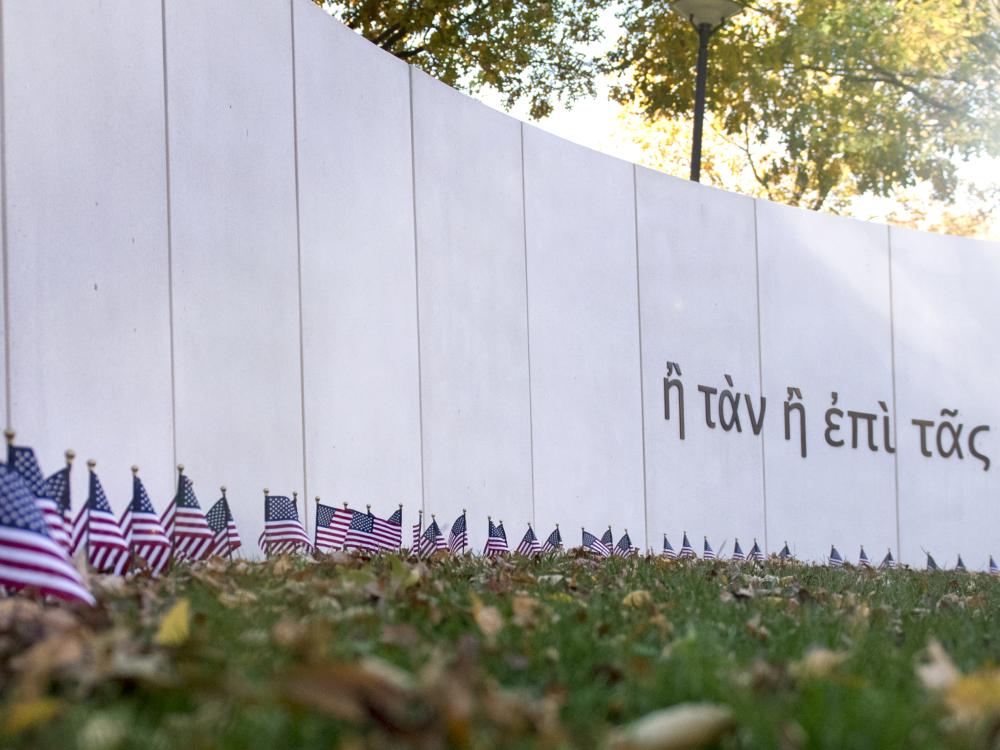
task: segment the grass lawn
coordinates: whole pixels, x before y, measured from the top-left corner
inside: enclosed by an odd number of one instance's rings
[[[389,555],[368,562],[341,554],[313,561],[284,557],[265,563],[213,561],[177,570],[160,580],[94,578],[100,606],[92,611],[47,607],[17,596],[0,602],[0,748],[174,748],[489,747],[585,747],[864,748],[997,747],[1000,722],[1000,579],[982,574],[887,572],[767,564],[760,566],[634,558],[598,561],[572,553],[538,559],[445,558],[424,564]],[[685,707],[635,723],[643,717],[683,703],[713,704],[716,708]]]

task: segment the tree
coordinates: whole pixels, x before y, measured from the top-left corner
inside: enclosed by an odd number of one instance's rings
[[[708,109],[722,137],[743,151],[748,168],[767,198],[814,209],[836,207],[858,194],[886,195],[918,183],[930,183],[936,199],[951,199],[957,188],[956,161],[982,155],[1000,156],[1000,98],[995,89],[1000,76],[1000,0],[751,0],[744,11],[715,34],[710,62]],[[607,61],[607,70],[621,77],[612,95],[652,121],[686,119],[692,111],[697,37],[683,19],[660,0],[624,0],[619,15],[624,33]]]
[[[521,99],[528,99],[532,118],[546,117],[556,101],[570,102],[583,95],[593,95],[597,61],[583,50],[600,39],[599,12],[608,0],[485,0],[481,2],[445,0],[316,0],[342,22],[382,48],[448,84],[476,90],[487,85],[500,92],[508,109]]]

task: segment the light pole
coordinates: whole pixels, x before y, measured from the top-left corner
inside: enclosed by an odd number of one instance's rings
[[[709,38],[727,19],[743,10],[743,6],[733,0],[677,0],[672,4],[675,10],[688,19],[697,32],[699,37],[695,101],[695,111],[690,180],[700,182],[701,150],[706,90],[708,47]]]

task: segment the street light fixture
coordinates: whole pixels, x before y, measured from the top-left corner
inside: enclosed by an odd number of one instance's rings
[[[743,6],[733,0],[676,0],[673,4],[673,8],[690,22],[699,35],[699,43],[697,67],[694,131],[693,136],[690,180],[700,182],[701,150],[706,90],[708,43],[711,34],[730,18],[743,10]]]

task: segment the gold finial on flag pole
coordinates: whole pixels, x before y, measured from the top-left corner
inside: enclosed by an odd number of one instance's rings
[[[139,471],[139,469],[138,465],[133,464],[131,467],[131,471],[133,475],[137,475]]]
[[[225,498],[227,490],[226,486],[222,485],[221,487],[220,485],[220,490],[223,497]]]
[[[88,469],[92,470],[96,467],[97,463],[95,459],[88,459],[87,462]]]
[[[12,444],[14,440],[15,436],[15,432],[12,428],[8,427],[4,430],[5,437],[8,444]]]
[[[72,449],[67,449],[64,454],[66,461],[66,465],[71,466],[76,454]]]

